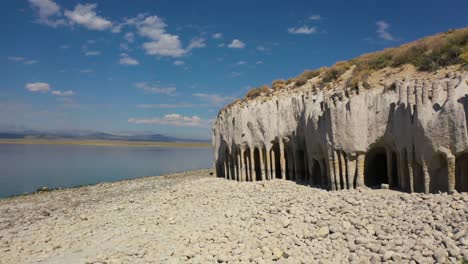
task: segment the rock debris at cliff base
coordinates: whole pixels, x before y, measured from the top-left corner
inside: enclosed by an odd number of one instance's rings
[[[207,170],[166,177],[153,177],[66,190],[62,190],[0,200],[0,263],[346,263],[350,262],[369,263],[387,262],[392,263],[459,263],[463,260],[468,261],[468,194],[411,194],[388,190],[355,189],[331,192],[283,180],[277,180],[253,183],[230,181],[209,176]]]

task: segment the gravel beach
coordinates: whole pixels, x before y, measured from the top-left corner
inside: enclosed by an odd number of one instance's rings
[[[256,183],[230,181],[210,176],[210,169],[163,176],[152,177],[39,193],[0,200],[0,263],[261,263],[462,263],[468,261],[468,194],[411,194],[389,190],[356,189],[331,192],[283,180],[276,180]]]

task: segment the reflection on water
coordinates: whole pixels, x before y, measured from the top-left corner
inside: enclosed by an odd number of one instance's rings
[[[90,184],[107,181],[114,181],[123,179],[177,172],[211,167],[213,158],[211,148],[186,148],[164,147],[111,147],[64,145],[42,145],[0,144],[0,198],[27,192],[32,192],[43,186],[51,188],[62,187],[67,187]]]

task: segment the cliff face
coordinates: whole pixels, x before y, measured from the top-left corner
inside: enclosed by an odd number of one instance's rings
[[[468,74],[453,72],[446,77],[431,80],[411,79],[396,80],[385,87],[346,89],[338,87],[325,91],[306,89],[286,95],[273,95],[267,98],[262,97],[236,104],[222,110],[214,124],[213,133],[213,142],[215,150],[215,167],[218,176],[240,181],[254,181],[278,178],[302,181],[333,190],[354,188],[365,185],[371,187],[383,184],[410,192],[468,191]]]

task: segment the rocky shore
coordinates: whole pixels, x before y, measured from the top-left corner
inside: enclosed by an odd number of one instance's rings
[[[257,182],[236,182],[210,176],[210,169],[157,177],[152,177],[42,193],[0,200],[0,263],[261,263],[436,263],[459,263],[468,261],[468,194],[411,194],[389,190],[374,190],[363,188],[330,192],[284,180]]]

